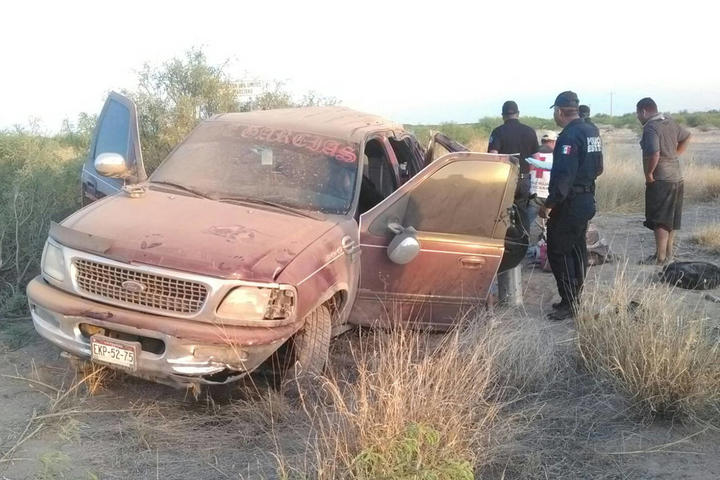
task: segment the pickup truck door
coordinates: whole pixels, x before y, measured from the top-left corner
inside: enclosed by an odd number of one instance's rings
[[[503,255],[505,234],[509,223],[508,212],[512,204],[518,171],[517,165],[507,156],[455,151],[435,160],[384,200],[360,217],[361,278],[351,322],[366,325],[388,325],[404,323],[410,326],[443,329],[449,327],[465,312],[484,303]],[[394,264],[387,255],[387,249],[395,234],[388,227],[393,223],[415,228],[420,245],[420,253],[406,265]]]
[[[105,196],[113,194],[121,189],[124,183],[122,179],[103,177],[95,170],[94,163],[97,156],[103,153],[119,153],[124,157],[133,171],[133,177],[128,180],[129,183],[139,183],[146,179],[141,150],[136,106],[130,99],[116,92],[111,92],[106,101],[98,118],[87,159],[84,163],[81,175],[83,205],[87,204]]]

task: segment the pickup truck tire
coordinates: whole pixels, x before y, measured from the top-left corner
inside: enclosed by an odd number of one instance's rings
[[[327,305],[321,305],[306,316],[304,325],[292,338],[293,364],[288,373],[298,376],[316,376],[322,374],[328,359],[332,325],[332,315]]]

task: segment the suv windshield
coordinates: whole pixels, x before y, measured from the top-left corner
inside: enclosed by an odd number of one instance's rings
[[[346,213],[351,206],[357,170],[357,145],[318,135],[283,129],[243,125],[233,122],[209,121],[199,125],[177,149],[173,151],[153,174],[150,181],[172,185],[218,200],[238,200],[274,203],[301,209],[331,213]]]

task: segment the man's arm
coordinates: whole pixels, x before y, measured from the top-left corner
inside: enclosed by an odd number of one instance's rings
[[[646,125],[643,131],[643,135],[641,141],[641,146],[643,157],[643,165],[645,177],[647,183],[654,183],[654,172],[659,162],[660,156],[660,146],[659,137],[656,131]]]
[[[690,140],[691,134],[688,133],[686,137],[678,143],[677,150],[677,155],[679,155],[683,154],[686,150]]]
[[[492,131],[489,140],[488,149],[488,153],[498,154],[501,148],[500,141],[500,136],[497,128]]]
[[[532,143],[532,147],[531,150],[533,153],[537,153],[539,149],[539,145],[538,141],[537,134],[533,128],[529,127],[528,126],[530,133],[531,131],[531,135],[530,139]]]
[[[648,155],[643,155],[643,162],[645,177],[647,183],[654,183],[654,172],[659,162],[660,156],[660,152],[658,151]]]
[[[545,202],[543,209],[544,214],[550,213],[548,211],[561,203],[566,199],[570,192],[574,183],[579,164],[579,157],[582,146],[581,142],[574,138],[561,138],[555,150],[550,178],[549,195]]]

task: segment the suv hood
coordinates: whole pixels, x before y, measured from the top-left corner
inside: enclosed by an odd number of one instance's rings
[[[131,198],[124,194],[118,194],[95,203],[75,213],[61,224],[65,227],[109,241],[109,248],[98,254],[130,263],[140,263],[218,277],[268,282],[274,281],[282,270],[304,249],[337,223],[329,218],[325,220],[317,220],[274,210],[227,203],[177,194],[149,190],[140,198]]]

